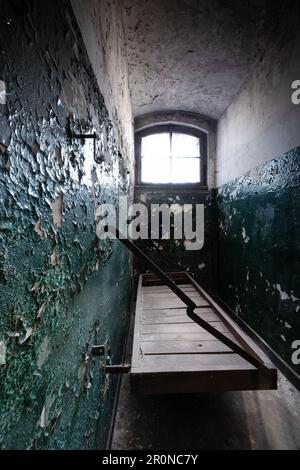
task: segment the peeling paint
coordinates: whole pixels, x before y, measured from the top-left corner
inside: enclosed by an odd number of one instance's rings
[[[0,105],[5,105],[6,103],[6,86],[4,81],[2,80],[0,80]]]
[[[246,231],[244,226],[242,229],[242,236],[245,243],[248,243],[249,242],[249,238],[246,234]]]
[[[52,203],[52,214],[53,222],[54,226],[59,227],[61,228],[63,225],[63,194],[61,193],[59,197]]]
[[[41,227],[42,223],[41,219],[39,219],[34,228],[35,231],[39,236],[41,240],[45,240],[46,238],[45,232],[43,231]]]
[[[300,337],[300,287],[299,270],[300,248],[299,232],[300,226],[300,146],[286,154],[254,169],[237,179],[219,188],[217,198],[219,221],[219,254],[218,295],[238,313],[287,363],[299,373],[299,367],[291,363],[290,346],[295,337]],[[235,289],[227,289],[228,283]]]
[[[4,341],[0,341],[0,365],[5,365],[6,363],[6,346]]]
[[[94,219],[95,204],[105,201],[115,204],[119,196],[129,193],[127,172],[132,172],[132,163],[121,154],[119,142],[94,76],[69,2],[47,3],[25,0],[21,2],[5,2],[0,14],[14,19],[12,35],[9,25],[1,24],[0,37],[1,47],[0,62],[1,75],[9,87],[6,104],[0,107],[0,289],[0,449],[86,449],[104,446],[114,397],[116,381],[112,377],[106,399],[99,392],[104,385],[100,359],[91,364],[89,379],[92,385],[89,390],[81,389],[77,374],[90,338],[99,343],[111,339],[113,360],[120,360],[130,289],[131,262],[126,250],[108,240],[101,242],[96,237]],[[88,133],[96,131],[110,161],[92,162],[94,178],[91,186],[85,180],[85,147],[81,140],[70,139],[70,133]],[[97,422],[89,416],[100,415]],[[69,83],[68,97],[65,90]]]
[[[41,344],[38,352],[37,361],[37,365],[38,369],[41,369],[48,358],[51,352],[50,343],[50,338],[46,336],[43,340]]]
[[[275,284],[277,285],[274,285],[274,289],[275,287],[280,294],[281,301],[282,300],[288,300],[290,298],[288,294],[285,292],[281,290],[281,286],[279,284]]]

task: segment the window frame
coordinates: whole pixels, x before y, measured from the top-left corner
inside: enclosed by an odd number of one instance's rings
[[[185,125],[175,124],[163,124],[148,127],[144,129],[135,132],[135,184],[136,188],[158,190],[165,189],[169,190],[176,189],[207,189],[207,133],[202,131],[199,129]],[[195,183],[147,183],[141,181],[141,166],[142,162],[141,147],[142,138],[162,132],[175,133],[179,133],[193,136],[199,138],[200,144],[200,181]]]

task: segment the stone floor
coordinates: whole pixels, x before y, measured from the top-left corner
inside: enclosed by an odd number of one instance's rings
[[[146,450],[179,449],[237,449],[300,449],[300,393],[279,373],[279,386],[277,391],[209,393],[193,395],[168,395],[140,397],[132,394],[130,390],[129,376],[123,375],[113,438],[112,448],[116,450],[142,449]],[[129,339],[127,359],[130,363],[130,356],[132,333]]]

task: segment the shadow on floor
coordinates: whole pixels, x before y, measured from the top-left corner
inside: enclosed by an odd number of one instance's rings
[[[300,393],[279,373],[279,387],[277,391],[209,393],[193,395],[165,395],[140,397],[131,393],[129,376],[123,376],[112,444],[112,449],[119,450],[142,449],[169,450],[192,449],[196,450],[223,449],[300,449]],[[132,333],[127,350],[131,351]],[[127,358],[130,363],[130,353]]]

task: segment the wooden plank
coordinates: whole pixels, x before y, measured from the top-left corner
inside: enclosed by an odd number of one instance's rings
[[[187,316],[182,315],[172,316],[157,316],[145,315],[147,316],[143,316],[143,324],[175,324],[190,323],[195,324],[195,322]],[[219,318],[215,317],[213,320],[209,320],[205,318],[206,321],[213,326],[215,326],[215,324],[223,324]]]
[[[172,290],[168,288],[168,290],[151,292],[145,292],[144,289],[145,289],[143,286],[143,295],[147,296],[151,296],[160,298],[165,296],[170,297],[177,297],[177,296]],[[201,296],[198,291],[194,288],[195,289],[181,289],[181,286],[178,286],[182,291],[187,293],[188,296]]]
[[[178,316],[187,317],[187,312],[186,308],[182,307],[184,308],[172,309],[149,309],[143,310],[143,316],[146,317],[165,316]],[[205,318],[205,315],[213,315],[215,319],[219,319],[219,316],[215,313],[213,309],[209,307],[202,307],[194,310],[198,314],[203,318]]]
[[[149,291],[145,291],[145,286],[143,289],[143,295],[147,295],[160,294],[172,294],[173,292],[168,288],[161,290]],[[192,287],[190,288],[181,289],[181,286],[177,286],[185,293],[188,294],[198,294],[198,292],[193,288]],[[164,287],[163,285],[162,287]]]
[[[255,367],[240,356],[236,354],[221,354],[210,354],[196,355],[192,354],[176,355],[140,355],[137,362],[133,364],[131,369],[132,373],[142,372],[144,374],[150,373],[167,372],[203,371],[230,370],[256,370]]]
[[[160,285],[162,286],[143,286],[143,292],[144,294],[163,293],[173,292],[170,288],[164,285]],[[184,292],[198,292],[192,284],[187,284],[189,285],[179,285],[180,289]]]
[[[144,294],[143,292],[144,302],[150,301],[151,299],[155,299],[159,300],[164,299],[178,299],[178,297],[175,293],[169,292],[171,293],[165,293],[160,292],[156,293],[152,293]],[[195,298],[196,299],[202,299],[204,300],[202,296],[200,296],[198,292],[186,292],[187,296],[192,299],[196,302]]]
[[[155,316],[147,315],[143,317],[143,324],[146,325],[150,325],[157,324],[155,325],[166,324],[181,324],[192,323],[194,324],[193,320],[189,319],[189,317],[181,315],[177,316]]]
[[[217,340],[213,341],[186,341],[178,342],[174,341],[164,342],[141,342],[141,353],[144,355],[151,355],[174,354],[196,354],[219,353],[232,353],[232,351],[224,344]]]
[[[179,299],[177,295],[175,293],[171,292],[167,293],[160,292],[156,293],[152,293],[144,294],[143,292],[144,302],[151,301],[149,300],[154,299],[161,300],[166,298],[171,299]],[[203,297],[197,292],[186,292],[186,295],[190,298],[196,298],[203,299]]]
[[[187,273],[183,271],[181,272],[168,272],[167,274],[170,279],[177,282],[179,281],[183,281],[187,284],[191,282],[189,280],[187,277]],[[142,275],[142,280],[144,285],[145,280],[146,281],[151,281],[159,283],[161,280],[157,274],[151,273],[147,273]]]
[[[178,297],[175,293],[171,291],[167,292],[152,292],[144,293],[144,291],[143,290],[144,301],[150,300],[152,297],[152,299],[156,299],[173,298],[178,299]],[[203,297],[195,290],[191,291],[184,291],[189,298],[198,297],[202,299]]]
[[[195,323],[191,322],[192,323],[182,323],[160,324],[148,324],[142,323],[141,328],[141,332],[143,335],[148,334],[157,334],[170,333],[185,334],[201,332],[206,332],[206,330]],[[219,323],[214,324],[215,329],[222,332],[228,332],[228,328],[221,322],[217,322]]]
[[[170,322],[194,322],[187,316],[185,308],[182,312],[178,313],[176,309],[172,309],[168,310],[147,310],[143,311],[143,317],[142,315],[143,322],[160,322],[160,320],[167,323]],[[211,310],[205,310],[201,315],[199,314],[201,318],[208,322],[221,322],[221,319]]]
[[[179,333],[165,333],[147,334],[139,335],[140,340],[141,342],[150,341],[186,341],[197,340],[204,341],[206,340],[211,341],[217,339],[209,333],[201,331],[199,326],[199,332],[195,333],[185,333],[187,334]],[[227,337],[236,342],[236,338],[233,335],[228,333],[224,333]]]
[[[143,275],[143,287],[146,286],[154,286],[165,285],[164,281],[160,280],[158,280],[156,275],[153,275],[156,277],[145,279]],[[185,285],[187,282],[188,284],[188,280],[185,275],[185,277],[180,277],[174,278],[173,276],[169,276],[170,278],[175,284],[180,285]]]
[[[139,278],[139,283],[137,293],[134,328],[133,342],[132,353],[132,365],[136,363],[140,354],[140,346],[142,339],[142,337],[140,329],[140,325],[143,313],[143,294],[142,289],[143,277],[141,274]]]
[[[152,283],[150,288],[143,286],[145,276],[140,276],[136,308],[131,375],[132,390],[138,393],[185,393],[207,391],[236,390],[251,390],[276,388],[276,371],[272,365],[269,369],[263,369],[263,373],[258,369],[194,322],[187,316],[185,304],[177,298],[167,286],[160,285],[159,278],[155,275],[147,275],[147,280]],[[172,275],[177,284],[181,282],[187,295],[199,304],[200,308],[196,309],[198,315],[233,341],[248,348],[252,351],[252,346],[248,346],[247,335],[237,329],[200,286],[185,273],[173,273]]]

